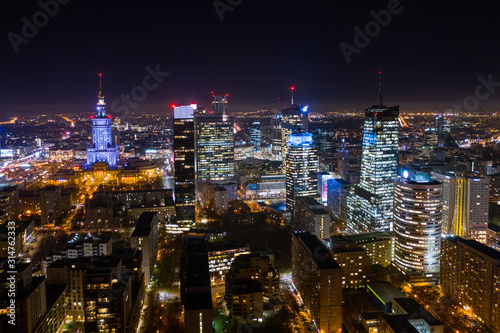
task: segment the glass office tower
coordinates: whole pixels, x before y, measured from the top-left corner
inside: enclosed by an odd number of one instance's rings
[[[317,185],[318,157],[317,148],[313,143],[313,134],[303,131],[291,133],[288,142],[288,153],[285,160],[286,180],[286,202],[287,210],[293,210],[295,206],[296,197],[303,196],[313,196],[317,195]]]
[[[179,106],[174,107],[173,133],[174,137],[174,163],[175,195],[176,221],[181,229],[189,228],[195,221],[195,136],[194,111],[198,106],[195,104]]]
[[[365,115],[362,148],[362,155],[360,183],[348,199],[348,220],[347,225],[349,232],[353,234],[372,231],[392,231],[394,180],[397,176],[398,158],[398,126],[399,106],[389,107],[378,105],[366,110]]]

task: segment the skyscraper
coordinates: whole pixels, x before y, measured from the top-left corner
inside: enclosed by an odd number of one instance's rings
[[[349,152],[346,147],[345,139],[343,137],[341,147],[338,153],[338,173],[341,179],[342,179],[347,182],[349,182],[350,181],[349,176]]]
[[[303,196],[315,196],[317,193],[317,183],[318,161],[317,147],[313,143],[313,138],[312,134],[304,131],[300,131],[290,134],[288,142],[288,153],[285,160],[286,180],[286,202],[287,210],[294,209],[296,197]]]
[[[232,115],[197,112],[195,116],[195,125],[196,131],[195,135],[196,145],[196,177],[197,193],[201,193],[201,186],[203,181],[214,180],[229,180],[234,178],[234,120]]]
[[[292,105],[291,107],[281,109],[282,114],[281,121],[281,151],[282,161],[285,161],[288,152],[289,142],[288,142],[290,134],[295,131],[303,129],[303,122],[300,107],[296,105]]]
[[[487,238],[488,220],[489,186],[489,178],[476,175],[471,173],[461,172],[457,172],[455,180],[455,197],[453,221],[449,232],[456,236],[473,239],[480,242],[485,243]]]
[[[222,95],[214,95],[212,92],[212,109],[216,115],[227,115],[228,113],[228,105],[227,107],[228,99],[228,94]]]
[[[442,200],[443,205],[442,214],[442,223],[441,232],[445,235],[449,234],[452,226],[454,216],[455,194],[455,173],[453,172],[440,173],[436,172],[432,172],[431,174],[433,178],[443,183]]]
[[[260,152],[261,146],[261,124],[259,121],[255,121],[254,123],[253,121],[250,131],[250,137],[251,143],[254,147],[254,151],[256,152]]]
[[[356,233],[372,231],[392,231],[394,180],[397,176],[398,158],[398,126],[399,106],[389,107],[383,106],[382,101],[380,103],[365,111],[365,117],[363,135],[360,183],[353,194],[348,196],[348,217],[347,226],[350,233]]]
[[[104,100],[104,96],[102,93],[102,80],[101,82],[102,75],[99,73],[99,90],[97,106],[97,115],[91,116],[92,122],[92,144],[87,149],[87,165],[90,166],[97,162],[105,162],[112,168],[117,167],[118,157],[118,147],[114,144],[112,130],[112,116],[106,113],[106,104]]]
[[[194,112],[198,105],[195,104],[179,106],[174,107],[174,119],[173,123],[174,143],[175,195],[176,217],[177,224],[182,228],[187,228],[194,223],[195,219],[195,135]]]
[[[439,279],[441,239],[442,205],[442,192],[443,184],[435,180],[425,173],[405,170],[402,177],[398,177],[394,182],[394,220],[395,242],[395,254],[394,263],[405,278],[413,284],[437,284]]]

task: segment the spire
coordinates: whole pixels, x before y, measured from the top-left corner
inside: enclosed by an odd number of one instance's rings
[[[102,95],[102,75],[103,74],[99,73],[99,93],[98,97],[105,97],[103,96]]]
[[[383,107],[383,97],[381,93],[381,78],[382,72],[380,71],[378,72],[379,76],[379,83],[378,87],[379,101],[379,106],[382,107]]]
[[[107,117],[106,111],[105,106],[106,108],[106,104],[104,100],[104,96],[102,92],[102,75],[103,74],[99,73],[99,90],[97,106],[97,116],[102,118],[103,117]]]
[[[293,86],[290,87],[291,93],[291,105],[295,104],[294,103],[293,97],[293,93],[295,89],[295,87]]]

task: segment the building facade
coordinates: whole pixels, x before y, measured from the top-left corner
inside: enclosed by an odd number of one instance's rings
[[[286,181],[286,202],[287,210],[292,210],[295,206],[295,201],[298,196],[313,196],[317,194],[317,183],[318,161],[317,147],[313,143],[313,137],[311,133],[305,132],[296,132],[289,135],[289,150],[285,159]]]
[[[100,83],[97,106],[97,113],[95,116],[91,116],[92,124],[92,144],[87,149],[87,165],[90,166],[97,162],[104,162],[108,164],[110,168],[116,168],[118,161],[118,146],[113,142],[112,123],[112,116],[106,113],[106,104],[104,100],[104,95],[102,94],[101,75],[99,73]]]
[[[195,222],[195,178],[196,174],[195,147],[195,134],[194,111],[198,106],[195,104],[179,106],[174,107],[174,121],[173,125],[174,139],[174,167],[175,191],[176,223],[181,230],[185,229],[189,230],[189,227]]]
[[[399,106],[390,107],[382,106],[382,100],[380,104],[365,111],[365,116],[363,134],[361,172],[359,190],[347,200],[359,202],[357,204],[351,203],[351,211],[348,215],[347,229],[352,234],[363,232],[376,231],[392,231],[394,180],[397,176],[398,158],[398,126]]]
[[[437,284],[439,277],[442,211],[442,184],[424,173],[409,172],[405,170],[402,177],[397,178],[394,182],[394,203],[395,265],[406,279],[413,284]]]
[[[195,152],[196,164],[196,177],[197,189],[201,189],[201,183],[204,181],[215,180],[217,181],[226,180],[234,179],[234,121],[233,116],[229,115],[215,114],[205,114],[197,112],[195,118],[196,138],[196,148]]]
[[[317,237],[307,232],[295,232],[292,236],[292,278],[295,286],[310,312],[314,322],[319,330],[328,333],[340,333],[342,324],[342,270],[338,263],[332,258],[332,254]]]
[[[446,297],[451,298],[454,302],[458,303],[478,321],[484,324],[493,331],[500,331],[500,252],[474,240],[466,239],[454,236],[452,237],[443,238],[441,254],[441,265],[440,282],[442,290]]]

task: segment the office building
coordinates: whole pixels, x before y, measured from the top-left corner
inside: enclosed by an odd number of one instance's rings
[[[440,284],[444,295],[462,306],[466,312],[470,313],[474,319],[484,324],[491,330],[496,332],[500,331],[500,252],[493,249],[477,241],[454,236],[443,238],[442,242]]]
[[[288,153],[289,145],[289,138],[291,134],[295,131],[299,131],[304,129],[303,124],[300,107],[296,105],[292,105],[290,108],[281,108],[281,119],[280,123],[281,135],[281,153],[282,161],[285,161]]]
[[[329,210],[335,214],[335,215],[340,221],[342,225],[345,225],[347,218],[347,199],[348,193],[352,185],[348,182],[343,179],[328,179],[327,184],[327,206]]]
[[[195,153],[195,134],[194,111],[198,106],[195,104],[179,106],[174,107],[173,136],[174,134],[174,165],[175,193],[174,191],[176,214],[176,223],[180,230],[188,231],[195,221]]]
[[[295,212],[295,229],[299,231],[306,231],[317,236],[320,239],[324,239],[330,237],[330,214],[323,208],[322,204],[317,201],[312,197],[298,197],[296,201]]]
[[[343,137],[341,147],[338,153],[337,163],[338,173],[341,179],[342,179],[347,182],[351,181],[350,180],[349,175],[349,152],[347,148],[346,147],[345,139]]]
[[[455,208],[455,173],[453,172],[437,173],[439,172],[432,172],[431,175],[433,178],[439,181],[443,184],[442,197],[442,234],[446,235],[450,234],[454,216]]]
[[[110,168],[116,168],[118,161],[118,147],[113,140],[112,125],[112,116],[106,113],[106,104],[104,100],[104,96],[102,93],[101,74],[99,74],[99,90],[97,106],[97,114],[90,117],[92,121],[92,144],[87,149],[87,165],[90,166],[97,162],[107,163]]]
[[[233,116],[225,114],[216,114],[212,113],[204,114],[198,111],[195,116],[195,132],[196,147],[195,151],[196,165],[196,178],[197,192],[201,191],[201,186],[204,181],[210,181],[214,180],[218,181],[225,180],[229,180],[234,178],[234,123]]]
[[[359,246],[353,241],[341,235],[331,236],[328,243],[333,259],[342,267],[342,288],[347,289],[352,289],[365,288],[370,281],[371,271],[371,259],[369,258],[365,249]]]
[[[335,178],[330,173],[326,172],[320,172],[317,174],[318,182],[317,189],[317,193],[320,198],[322,204],[325,205],[327,204],[328,191],[327,190],[327,184],[328,180]]]
[[[250,131],[250,140],[255,152],[260,152],[261,150],[261,123],[258,121],[256,121],[252,123]]]
[[[205,237],[194,237],[185,241],[181,262],[181,302],[184,308],[184,332],[189,333],[213,333],[213,313],[208,256],[207,243]]]
[[[62,215],[61,196],[61,191],[59,186],[46,186],[40,190],[40,199],[41,221],[41,225],[44,226],[50,224],[55,224],[59,223]]]
[[[382,99],[379,104],[365,111],[360,182],[354,193],[348,196],[348,202],[347,227],[350,234],[374,231],[392,231],[394,180],[397,176],[398,158],[398,126],[399,106],[389,107],[383,106]]]
[[[373,232],[369,233],[366,233],[346,236],[346,238],[352,240],[359,246],[366,250],[367,254],[372,261],[372,265],[380,265],[386,267],[390,265],[394,257],[394,242],[395,237],[391,234],[384,232]]]
[[[317,237],[307,232],[295,232],[292,236],[292,277],[294,284],[300,295],[304,303],[309,310],[312,318],[318,329],[326,333],[340,333],[342,324],[342,270],[338,263],[332,258],[332,254]]]
[[[403,177],[398,177],[394,182],[394,221],[395,243],[395,254],[394,263],[406,280],[413,284],[437,284],[439,279],[440,248],[441,242],[442,200],[442,183],[433,179],[426,173],[404,170]]]
[[[295,205],[296,198],[300,196],[313,196],[317,194],[317,183],[318,161],[317,148],[313,143],[313,137],[311,133],[301,131],[290,134],[288,152],[285,160],[286,188],[286,202],[287,210],[293,210]]]
[[[215,115],[228,115],[228,94],[222,95],[214,95],[212,92],[212,109]]]

